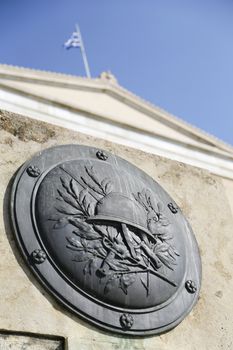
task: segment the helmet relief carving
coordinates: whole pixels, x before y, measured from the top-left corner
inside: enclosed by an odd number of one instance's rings
[[[54,221],[53,229],[60,229],[69,224],[72,235],[66,236],[66,248],[72,251],[72,261],[81,264],[84,275],[90,276],[94,274],[99,277],[100,283],[104,283],[104,294],[106,295],[118,288],[127,296],[128,290],[138,278],[143,287],[146,296],[150,296],[150,279],[152,275],[175,287],[177,286],[176,281],[166,275],[166,270],[174,270],[178,263],[179,253],[171,242],[173,238],[170,220],[165,216],[163,202],[156,201],[150,190],[145,188],[128,196],[116,190],[114,184],[114,179],[107,177],[101,178],[92,164],[84,167],[82,175],[78,177],[62,167],[63,174],[60,178],[60,186],[57,190],[57,199],[55,207],[57,212],[56,216],[49,219]]]

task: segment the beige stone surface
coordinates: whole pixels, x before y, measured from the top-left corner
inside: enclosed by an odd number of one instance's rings
[[[0,350],[62,350],[64,349],[63,342],[62,340],[58,340],[46,339],[41,337],[33,336],[27,336],[16,334],[1,334],[0,332]]]
[[[6,113],[0,113],[0,255],[1,259],[0,268],[0,328],[10,331],[29,332],[66,337],[68,350],[184,350],[222,350],[233,349],[233,303],[232,299],[233,287],[233,229],[232,198],[228,193],[229,188],[233,189],[232,182],[210,174],[204,171],[183,164],[97,139],[39,122]],[[182,323],[170,332],[159,336],[140,338],[130,338],[101,331],[78,318],[59,305],[40,285],[26,266],[15,245],[15,241],[9,223],[9,201],[10,185],[13,176],[22,163],[39,151],[52,146],[70,143],[76,143],[99,147],[121,156],[142,169],[160,183],[169,193],[179,205],[188,219],[195,233],[200,248],[203,270],[202,287],[198,303]]]

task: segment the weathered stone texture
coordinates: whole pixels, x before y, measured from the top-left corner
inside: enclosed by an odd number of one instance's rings
[[[31,140],[38,143],[42,143],[46,142],[50,138],[52,138],[55,134],[53,127],[45,124],[40,123],[40,126],[32,120],[28,119],[24,121],[16,118],[17,114],[13,120],[11,117],[11,113],[6,111],[0,111],[0,130],[2,129],[19,138],[19,140],[26,141],[26,142]]]
[[[222,350],[233,349],[233,306],[232,302],[233,282],[233,237],[232,230],[233,224],[232,203],[233,199],[228,192],[233,190],[232,183],[212,175],[205,171],[166,159],[121,146],[80,134],[11,114],[0,113],[0,118],[8,118],[0,124],[0,211],[2,211],[0,219],[0,301],[0,328],[10,331],[31,332],[66,337],[69,350],[169,350]],[[15,241],[9,223],[9,211],[8,207],[10,190],[10,181],[21,164],[37,152],[52,146],[70,143],[76,143],[99,147],[114,153],[126,159],[142,169],[160,183],[170,194],[182,209],[189,221],[195,233],[200,248],[203,270],[203,278],[202,287],[198,304],[184,321],[172,331],[157,337],[133,338],[118,336],[101,331],[68,312],[51,297],[47,293],[35,279],[24,263],[15,246]]]
[[[64,348],[62,343],[64,343],[62,341],[58,340],[44,339],[39,337],[33,336],[27,336],[11,334],[1,334],[0,332],[0,350],[63,350]]]

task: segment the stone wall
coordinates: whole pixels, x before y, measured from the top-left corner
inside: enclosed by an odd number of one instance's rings
[[[131,350],[202,350],[233,349],[233,306],[232,302],[233,282],[233,239],[232,228],[233,224],[232,201],[233,186],[231,181],[212,175],[205,171],[173,161],[114,144],[82,134],[5,112],[0,112],[0,255],[1,259],[0,268],[0,330],[6,331],[14,336],[15,332],[24,336],[46,335],[44,339],[51,337],[63,337],[66,341],[66,349],[71,350]],[[160,336],[137,338],[115,335],[98,329],[75,316],[59,305],[55,299],[48,295],[29,270],[18,252],[9,222],[9,211],[8,207],[11,183],[15,173],[20,166],[37,152],[49,147],[68,143],[75,143],[98,147],[119,155],[142,169],[162,185],[178,204],[189,221],[193,229],[199,245],[202,261],[203,272],[201,293],[197,304],[183,322],[174,329]],[[29,342],[25,343],[25,347],[19,346],[11,349],[38,349]],[[59,344],[48,346],[43,349],[56,349]],[[0,349],[4,349],[4,342],[0,339]]]
[[[64,350],[64,340],[62,339],[52,339],[51,336],[49,340],[47,336],[47,338],[40,335],[40,336],[35,335],[31,334],[29,335],[17,333],[16,334],[8,332],[2,333],[0,331],[0,350]]]

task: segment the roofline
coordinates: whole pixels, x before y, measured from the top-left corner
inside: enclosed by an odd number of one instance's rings
[[[233,152],[227,152],[218,148],[214,149],[210,146],[205,144],[200,145],[187,145],[186,141],[175,140],[167,136],[156,134],[156,132],[144,131],[137,127],[121,122],[114,121],[108,118],[107,115],[100,114],[95,112],[90,109],[84,108],[80,106],[74,105],[70,103],[68,104],[58,99],[52,99],[48,97],[40,96],[30,92],[30,90],[25,89],[23,90],[16,87],[12,87],[0,82],[0,88],[9,91],[17,93],[22,96],[29,97],[37,101],[50,105],[74,112],[75,113],[80,113],[85,116],[94,120],[107,122],[108,124],[123,127],[124,129],[131,130],[138,133],[142,135],[148,135],[155,138],[168,141],[175,143],[173,144],[181,145],[194,150],[196,149],[202,152],[224,157],[227,159],[233,159]]]
[[[4,64],[0,64],[0,77],[1,77],[11,80],[16,80],[20,77],[20,81],[32,82],[36,81],[41,84],[47,84],[51,86],[60,86],[68,88],[85,90],[99,92],[104,92],[112,96],[134,108],[149,115],[150,117],[159,121],[165,122],[168,126],[180,131],[180,127],[189,136],[194,136],[204,143],[214,146],[231,153],[233,152],[233,146],[198,128],[177,117],[158,107],[136,95],[118,84],[101,78],[89,78],[54,72],[16,66]]]

